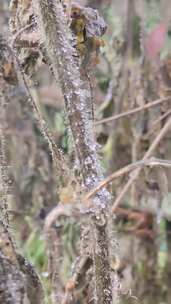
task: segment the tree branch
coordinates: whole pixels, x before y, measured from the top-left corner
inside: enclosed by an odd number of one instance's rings
[[[35,13],[38,18],[38,24],[42,38],[45,44],[46,50],[51,61],[54,74],[56,79],[60,79],[60,82],[65,101],[65,106],[73,137],[76,151],[79,162],[85,190],[90,190],[103,178],[100,165],[96,151],[96,144],[93,132],[93,125],[89,118],[90,109],[89,109],[91,94],[90,90],[85,84],[80,73],[78,55],[72,46],[74,40],[68,27],[66,18],[59,0],[32,0],[35,7]],[[112,292],[109,261],[109,240],[107,230],[107,217],[109,208],[109,204],[111,197],[106,189],[99,191],[93,201],[93,207],[90,211],[90,226],[92,237],[91,243],[95,277],[95,303],[102,304],[112,304]]]
[[[95,122],[94,124],[95,126],[101,124],[110,122],[125,117],[132,115],[144,110],[148,110],[149,108],[160,104],[166,101],[171,101],[171,96],[168,97],[164,98],[162,98],[158,99],[152,102],[150,102],[144,105],[133,109],[125,112],[121,113],[120,114],[105,118]]]
[[[152,154],[154,152],[158,145],[171,127],[171,118],[169,118],[163,127],[160,131],[158,135],[154,140],[145,154],[143,158],[144,161],[148,159]],[[135,170],[128,181],[125,185],[118,197],[116,199],[113,205],[112,210],[113,210],[118,206],[120,202],[123,198],[124,196],[130,188],[133,183],[138,177],[140,173],[141,169],[142,168],[139,168]]]
[[[145,166],[151,166],[149,167],[158,166],[167,167],[171,167],[171,161],[167,160],[160,159],[152,157],[151,159],[143,160],[138,161],[130,164],[118,170],[106,178],[104,181],[100,182],[98,186],[96,187],[91,191],[83,198],[83,202],[86,202],[95,195],[98,191],[104,187],[105,187],[115,179],[120,177],[126,174],[129,174],[131,171],[142,168]]]

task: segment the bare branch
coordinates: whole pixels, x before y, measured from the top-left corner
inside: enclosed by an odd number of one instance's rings
[[[145,154],[143,158],[144,161],[148,159],[153,153],[163,138],[169,130],[171,127],[171,118],[169,118],[163,127],[160,131],[158,135],[154,140]],[[112,210],[114,210],[120,203],[124,196],[130,188],[132,184],[138,177],[140,173],[141,169],[142,168],[139,168],[135,170],[126,184],[119,195],[116,199],[113,205]]]
[[[171,96],[164,98],[162,98],[158,99],[152,102],[149,102],[149,103],[142,106],[136,108],[117,115],[112,116],[95,122],[94,124],[95,126],[100,124],[107,123],[112,121],[117,120],[124,117],[132,115],[144,110],[148,110],[149,108],[157,105],[166,101],[171,101]]]
[[[61,4],[59,0],[47,0],[41,1],[34,0],[35,12],[37,16],[39,29],[46,48],[47,52],[52,64],[52,68],[56,79],[60,79],[61,86],[63,93],[65,102],[65,106],[73,137],[83,179],[84,187],[86,190],[90,190],[103,178],[101,169],[96,150],[96,144],[93,132],[93,122],[89,120],[91,92],[81,76],[79,66],[78,54],[72,46],[74,41],[67,24],[67,19],[63,11]],[[94,267],[95,279],[95,303],[102,304],[112,304],[112,292],[109,259],[109,240],[107,228],[108,222],[109,203],[111,198],[107,190],[103,189],[103,191],[99,192],[94,199],[90,222],[90,228],[92,232],[92,238],[91,243]]]
[[[155,128],[160,122],[166,118],[171,114],[171,110],[169,110],[166,112],[153,122],[150,129],[146,135],[145,133],[145,138],[147,138],[154,133]]]
[[[43,117],[38,105],[30,89],[27,77],[24,73],[24,72],[21,66],[18,58],[14,51],[12,51],[13,55],[14,55],[19,74],[20,77],[23,82],[26,92],[28,96],[28,101],[35,115],[35,118],[40,129],[44,137],[47,141],[49,146],[50,151],[51,151],[54,163],[56,167],[60,170],[60,175],[58,172],[58,176],[63,176],[65,171],[66,176],[67,175],[66,166],[66,161],[62,152],[57,146],[55,143],[55,140],[52,133],[49,128],[44,118]]]
[[[91,191],[83,198],[83,202],[85,202],[87,201],[95,195],[98,191],[104,187],[105,187],[115,179],[127,174],[128,174],[132,171],[138,168],[142,168],[146,166],[151,166],[149,167],[158,166],[167,167],[171,167],[171,161],[167,160],[160,159],[152,157],[151,159],[143,160],[138,161],[128,165],[118,170],[112,174],[103,181],[95,188]]]

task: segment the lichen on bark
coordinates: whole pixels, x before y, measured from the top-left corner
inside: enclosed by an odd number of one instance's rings
[[[37,21],[42,41],[45,46],[46,50],[51,62],[54,75],[58,81],[59,78],[65,101],[65,106],[75,146],[75,150],[80,164],[80,170],[83,180],[84,192],[92,189],[103,177],[99,160],[97,154],[92,122],[89,118],[89,109],[91,93],[87,86],[85,90],[84,82],[81,76],[78,54],[73,46],[74,39],[68,27],[66,17],[63,11],[60,1],[48,0],[34,0],[33,2],[35,15],[37,16]],[[90,246],[92,251],[95,279],[95,293],[94,295],[95,303],[102,304],[112,304],[112,295],[111,278],[109,262],[109,250],[108,221],[109,213],[108,211],[111,197],[107,190],[105,189],[98,192],[91,202],[91,207],[89,211],[89,217],[88,221],[92,236]]]

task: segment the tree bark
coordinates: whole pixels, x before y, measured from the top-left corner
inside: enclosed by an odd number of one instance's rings
[[[65,17],[60,1],[48,0],[41,1],[34,0],[33,2],[40,32],[52,65],[53,70],[56,80],[60,82],[65,101],[65,106],[73,137],[77,156],[80,166],[81,173],[83,178],[83,185],[85,191],[92,189],[103,177],[96,150],[96,143],[94,138],[92,121],[89,118],[89,109],[91,94],[90,90],[85,88],[83,80],[81,79],[78,56],[75,49],[72,47],[74,39],[67,25],[66,15]],[[107,190],[103,189],[97,193],[90,203],[91,207],[87,210],[89,214],[89,222],[92,238],[91,243],[91,247],[94,264],[95,284],[95,303],[102,304],[112,304],[112,292],[109,259],[108,214],[108,210],[111,197]]]
[[[44,295],[42,285],[32,265],[21,256],[17,254],[11,236],[11,232],[9,226],[9,207],[10,195],[12,192],[9,167],[10,167],[9,146],[7,135],[8,127],[6,111],[7,109],[7,105],[10,99],[8,94],[10,90],[10,85],[5,81],[9,81],[13,78],[5,79],[4,67],[7,63],[12,66],[11,53],[6,41],[0,36],[1,57],[0,55],[0,199],[1,197],[0,206],[0,303],[7,304],[39,304],[44,302]],[[16,76],[16,73],[10,75]]]

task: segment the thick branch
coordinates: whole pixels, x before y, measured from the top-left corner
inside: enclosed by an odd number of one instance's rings
[[[68,28],[65,15],[64,15],[60,1],[47,0],[41,1],[34,0],[35,8],[35,12],[38,16],[38,23],[40,30],[46,49],[51,61],[54,74],[56,79],[60,79],[60,81],[65,101],[65,106],[74,140],[76,153],[79,161],[85,189],[89,190],[95,186],[103,177],[96,151],[96,145],[93,132],[93,127],[92,123],[89,119],[89,109],[91,93],[86,85],[86,89],[80,73],[77,54],[73,46],[73,38]],[[95,302],[99,304],[107,304],[112,303],[112,296],[109,261],[109,248],[107,230],[107,220],[108,206],[110,199],[109,193],[104,189],[99,191],[93,201],[92,215],[90,219],[93,239],[91,243],[94,261],[94,268],[96,288],[95,298]]]

